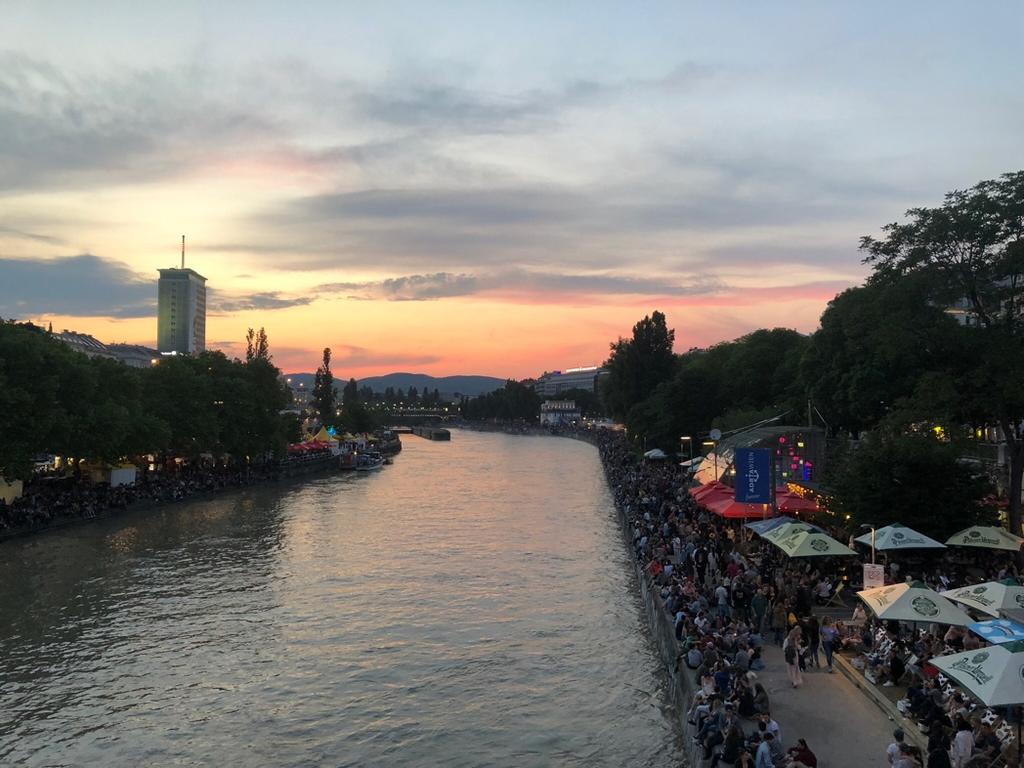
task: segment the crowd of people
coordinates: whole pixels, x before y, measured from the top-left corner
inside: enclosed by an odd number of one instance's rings
[[[66,521],[93,518],[146,503],[168,503],[228,488],[239,488],[276,478],[281,473],[281,465],[275,461],[267,464],[237,466],[186,464],[156,472],[141,472],[134,483],[112,486],[108,483],[96,483],[72,472],[39,476],[26,483],[21,495],[9,503],[0,498],[0,534],[44,528]]]
[[[677,667],[693,670],[694,695],[686,716],[709,764],[763,768],[815,768],[819,760],[804,738],[785,741],[772,714],[769,694],[757,675],[764,668],[763,649],[773,643],[782,647],[790,686],[800,689],[807,667],[833,672],[835,655],[842,650],[863,661],[867,679],[883,687],[910,682],[902,708],[918,717],[929,739],[927,755],[901,736],[888,751],[889,764],[898,768],[987,766],[1008,742],[1005,728],[994,736],[1001,719],[998,714],[973,705],[927,662],[934,655],[982,646],[981,639],[956,627],[939,634],[936,626],[914,631],[896,622],[880,622],[867,616],[859,603],[849,619],[814,616],[813,607],[831,601],[847,566],[834,558],[790,559],[742,526],[712,514],[691,499],[689,477],[672,462],[649,462],[638,458],[620,432],[598,432],[589,438],[598,445],[611,490],[630,527],[635,555],[652,587],[657,590],[678,642]],[[979,574],[995,579],[1016,577],[1012,557],[979,553],[981,560],[957,564],[946,558],[886,562],[890,577],[901,581],[911,576],[944,589],[977,582]]]
[[[790,741],[788,749],[772,712],[768,693],[757,673],[766,667],[762,655],[766,642],[782,645],[793,688],[802,686],[802,668],[819,664],[831,670],[832,652],[840,637],[831,622],[821,625],[811,611],[816,601],[830,599],[839,574],[810,561],[789,561],[748,531],[708,512],[692,500],[687,476],[673,463],[639,461],[620,433],[606,431],[595,436],[612,492],[631,527],[635,556],[659,594],[678,641],[677,667],[693,670],[696,691],[686,717],[696,730],[694,738],[711,764],[763,768],[816,768],[819,760],[803,737]]]

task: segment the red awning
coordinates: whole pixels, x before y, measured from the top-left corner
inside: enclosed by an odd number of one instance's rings
[[[713,481],[699,487],[690,489],[690,494],[695,500],[700,501],[708,495],[717,492],[727,492],[731,494],[733,490],[723,483],[719,481]]]
[[[724,518],[737,519],[759,519],[773,517],[770,505],[737,502],[732,498],[725,498],[703,504],[715,514]]]
[[[776,497],[776,506],[779,511],[785,513],[793,513],[806,512],[811,513],[819,511],[817,503],[810,499],[806,499],[796,494],[788,492],[777,492]]]

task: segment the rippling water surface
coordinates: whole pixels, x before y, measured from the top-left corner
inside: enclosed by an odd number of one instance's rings
[[[435,443],[406,435],[404,452],[385,470],[266,487],[0,544],[0,765],[432,766],[676,765],[677,746],[614,514],[593,447],[567,440],[455,432],[451,443]]]

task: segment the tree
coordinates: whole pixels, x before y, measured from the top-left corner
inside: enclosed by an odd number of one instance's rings
[[[269,345],[267,336],[263,327],[261,327],[258,332],[254,332],[253,328],[249,328],[246,335],[246,361],[249,362],[255,359],[270,360]]]
[[[891,523],[895,514],[899,522],[942,541],[956,531],[975,524],[990,525],[996,522],[995,513],[980,503],[988,491],[987,481],[960,460],[961,451],[956,444],[939,441],[932,432],[902,433],[879,430],[872,433],[856,448],[831,458],[825,480],[832,493],[836,513],[849,516],[852,525],[868,524],[879,526]]]
[[[539,418],[541,399],[530,386],[514,380],[508,380],[503,388],[474,398],[464,398],[460,404],[460,411],[464,418],[479,420],[495,420],[510,421],[521,420],[535,423]]]
[[[408,400],[410,405],[416,405],[418,401],[419,397],[418,391],[415,386],[410,386],[408,390]]]
[[[360,398],[359,397],[358,384],[354,378],[350,378],[343,389],[342,396],[342,401],[343,407],[348,407],[354,405],[359,402]]]
[[[620,338],[611,345],[611,354],[605,365],[610,372],[605,381],[603,394],[607,408],[615,418],[624,419],[631,408],[648,397],[658,385],[671,377],[676,359],[673,352],[674,330],[667,328],[665,314],[655,310],[650,316],[646,316],[634,326],[631,339]]]
[[[939,381],[953,382],[953,362],[959,358],[961,343],[956,322],[940,308],[929,302],[927,287],[921,279],[906,278],[892,283],[875,282],[845,291],[831,301],[822,316],[820,327],[812,336],[801,361],[799,378],[803,389],[834,430],[857,436],[862,431],[915,409],[919,417],[948,407],[936,402],[936,397],[949,389]]]
[[[933,304],[962,311],[975,355],[974,375],[982,384],[964,394],[966,408],[980,412],[986,411],[1000,425],[1009,460],[1009,528],[1015,534],[1021,534],[1021,492],[1024,479],[1024,387],[1019,386],[1021,367],[1020,357],[1024,344],[1024,170],[946,194],[943,204],[935,208],[915,208],[906,212],[907,222],[885,225],[883,239],[863,237],[861,246],[874,270],[871,281],[891,285],[913,275],[927,280]]]
[[[322,362],[316,371],[312,395],[313,405],[323,425],[333,425],[336,415],[336,395],[334,387],[334,379],[330,369],[331,355],[331,348],[324,348]]]
[[[559,399],[571,400],[574,401],[582,416],[586,416],[590,417],[603,415],[603,406],[598,393],[590,390],[576,388],[562,391],[558,396]]]

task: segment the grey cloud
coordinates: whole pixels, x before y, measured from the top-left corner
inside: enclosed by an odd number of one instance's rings
[[[6,235],[20,239],[28,240],[43,243],[50,245],[65,245],[66,241],[61,238],[55,236],[22,230],[17,228],[0,225],[0,234]]]
[[[254,136],[270,136],[273,132],[271,122],[241,108],[229,106],[205,94],[202,74],[191,70],[130,72],[104,80],[70,76],[45,63],[10,51],[0,56],[0,146],[0,189],[17,189],[133,181],[180,174],[213,146],[228,146]]]
[[[842,244],[824,241],[819,245],[791,244],[772,242],[746,243],[711,248],[706,254],[709,261],[721,266],[755,266],[789,264],[796,264],[835,267],[839,268],[846,267],[852,270],[858,270],[862,259],[855,242]]]
[[[155,316],[157,287],[156,274],[149,281],[120,263],[103,259],[90,253],[67,258],[53,259],[0,259],[0,317],[27,317],[52,314],[125,318]]]
[[[550,272],[529,272],[521,270],[507,270],[490,273],[470,274],[435,273],[426,275],[410,275],[373,282],[353,283],[329,283],[318,286],[315,290],[320,295],[340,294],[345,298],[365,300],[430,300],[499,291],[527,291],[533,294],[602,294],[674,296],[682,297],[717,293],[727,290],[728,286],[713,278],[691,276],[654,278],[606,274],[578,274]]]
[[[155,317],[157,308],[157,273],[149,277],[133,272],[126,265],[90,254],[84,254],[66,258],[30,259],[0,258],[0,317],[34,317],[51,314],[124,318]],[[289,297],[277,292],[262,292],[245,295],[209,290],[209,310],[211,314],[255,310],[269,311],[308,304],[316,297]]]
[[[529,131],[551,126],[566,108],[579,104],[591,104],[646,90],[676,91],[708,78],[713,71],[708,67],[694,62],[683,62],[659,77],[602,80],[578,79],[550,89],[536,89],[514,94],[487,92],[427,81],[411,85],[388,83],[381,88],[355,94],[354,100],[366,117],[397,127],[475,134],[487,134]]]
[[[96,78],[62,70],[19,52],[0,53],[0,159],[0,189],[31,189],[145,181],[186,174],[213,156],[262,152],[285,158],[304,168],[328,171],[352,165],[406,177],[411,169],[465,172],[459,162],[447,156],[448,139],[489,134],[532,133],[553,127],[563,112],[574,105],[597,103],[648,88],[675,90],[707,77],[708,69],[685,62],[664,75],[645,79],[576,80],[547,89],[500,93],[475,90],[444,81],[444,74],[427,72],[373,85],[327,76],[299,62],[266,62],[239,73],[210,71],[203,63],[186,67],[126,70]],[[302,134],[312,129],[331,136],[343,124],[355,135],[374,135],[374,140],[313,147],[301,143]]]
[[[211,312],[224,313],[258,310],[267,311],[307,305],[313,301],[313,297],[306,297],[302,296],[294,297],[285,296],[276,291],[266,292],[259,292],[246,295],[236,295],[211,291],[209,302]]]
[[[638,232],[664,254],[667,243],[688,233],[705,233],[719,230],[765,229],[846,220],[850,207],[835,201],[815,201],[799,205],[774,197],[665,186],[633,189],[580,189],[550,185],[523,185],[496,187],[388,189],[300,198],[253,215],[251,225],[264,235],[251,249],[238,241],[221,247],[259,255],[272,268],[303,268],[326,269],[365,265],[369,261],[382,270],[407,271],[428,262],[436,271],[466,272],[512,264],[541,269],[555,262],[580,272],[615,271],[631,260],[620,251],[622,242],[635,243]]]
[[[319,286],[316,291],[329,294],[336,293],[346,294],[347,298],[368,299],[383,299],[399,301],[426,300],[471,294],[477,292],[477,279],[471,275],[440,272],[426,275],[412,275],[386,279],[378,282],[350,283],[332,283]]]

